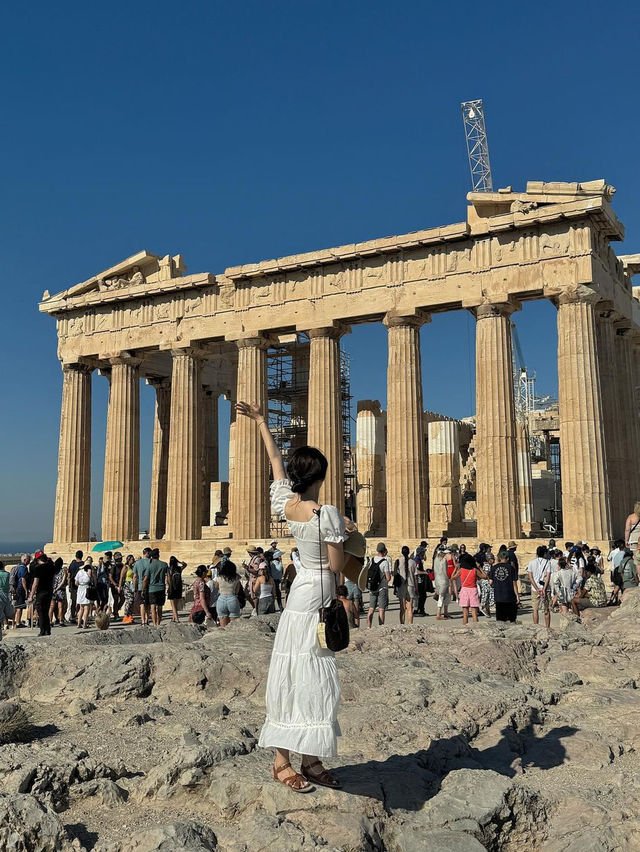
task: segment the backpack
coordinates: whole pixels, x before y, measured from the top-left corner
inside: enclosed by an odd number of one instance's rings
[[[622,562],[619,567],[618,570],[620,577],[623,582],[633,579],[634,575],[634,562],[633,557],[627,556]]]
[[[382,560],[377,563],[373,557],[368,569],[366,587],[371,592],[377,592],[379,589],[381,584],[380,573],[380,567]]]
[[[17,575],[20,568],[22,564],[19,564],[12,567],[10,572],[9,589],[11,594],[15,595],[17,588]]]

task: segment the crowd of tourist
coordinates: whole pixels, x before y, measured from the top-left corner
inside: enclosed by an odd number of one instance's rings
[[[160,559],[159,549],[145,547],[140,557],[114,552],[86,556],[79,550],[67,566],[60,557],[54,561],[42,551],[25,555],[8,572],[0,561],[0,639],[4,629],[38,626],[40,636],[50,635],[52,626],[76,625],[82,629],[120,621],[127,626],[139,615],[141,625],[160,625],[168,601],[171,621],[177,622],[186,602],[183,574],[188,565],[171,555],[168,563]],[[451,619],[449,608],[454,601],[461,607],[463,624],[494,615],[497,621],[515,621],[521,604],[521,577],[516,541],[500,546],[495,554],[490,544],[482,543],[475,554],[468,553],[464,543],[456,544],[443,537],[428,557],[426,540],[414,548],[404,545],[394,561],[382,541],[364,567],[361,584],[345,579],[337,588],[337,598],[345,608],[351,627],[358,628],[365,613],[368,627],[384,623],[392,595],[398,599],[400,623],[412,624],[415,617],[426,616],[425,604],[429,596],[435,600],[437,620]],[[639,586],[637,536],[633,541],[617,540],[605,560],[599,549],[582,542],[567,542],[560,549],[553,539],[537,547],[536,554],[523,571],[530,589],[533,622],[538,625],[541,613],[546,627],[551,625],[552,612],[572,613],[577,619],[584,608],[616,605],[624,591]],[[224,626],[239,618],[243,612],[263,616],[283,609],[300,563],[297,547],[290,551],[287,559],[275,540],[267,550],[257,546],[249,550],[237,568],[230,547],[215,551],[210,564],[196,566],[187,621],[201,625],[206,621]],[[608,565],[611,591],[608,595],[602,578]],[[367,609],[360,584],[369,592]]]

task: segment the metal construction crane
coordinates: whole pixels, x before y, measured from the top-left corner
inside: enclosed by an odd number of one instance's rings
[[[471,176],[472,191],[483,192],[493,192],[493,186],[484,114],[483,101],[479,99],[462,103],[461,107]]]

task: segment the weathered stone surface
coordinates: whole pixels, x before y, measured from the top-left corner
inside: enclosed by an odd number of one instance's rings
[[[270,779],[272,753],[256,747],[264,713],[264,690],[276,618],[242,620],[227,630],[150,630],[143,646],[129,631],[130,646],[106,638],[95,644],[82,635],[55,633],[50,643],[28,644],[5,684],[6,691],[29,695],[37,737],[27,743],[0,747],[0,792],[56,809],[75,842],[106,852],[147,849],[294,850],[319,847],[338,850],[521,850],[633,849],[640,827],[640,786],[637,782],[638,731],[637,650],[632,641],[638,616],[637,597],[627,594],[622,606],[579,624],[558,618],[550,632],[527,623],[510,625],[483,622],[476,627],[425,619],[410,626],[354,631],[350,647],[338,657],[342,688],[340,756],[332,763],[343,787],[301,796]],[[149,674],[142,692],[131,688],[143,661]],[[60,713],[73,701],[80,711]]]
[[[156,826],[141,831],[124,841],[96,847],[96,852],[214,852],[218,847],[215,834],[211,829],[192,821],[185,821]]]
[[[5,852],[69,852],[80,849],[79,845],[72,843],[57,816],[46,809],[31,795],[9,795],[0,792],[0,848]]]

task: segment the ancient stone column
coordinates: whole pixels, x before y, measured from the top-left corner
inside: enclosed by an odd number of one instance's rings
[[[410,544],[412,540],[420,539],[426,534],[427,520],[427,505],[421,357],[419,330],[426,318],[422,316],[406,316],[386,315],[384,322],[388,329],[387,418],[387,538],[393,541]]]
[[[633,509],[635,502],[640,501],[640,472],[638,463],[640,458],[640,426],[636,412],[636,403],[634,395],[635,385],[633,345],[633,334],[630,320],[623,319],[615,323],[616,333],[616,363],[618,379],[618,404],[615,410],[621,422],[621,432],[624,439],[623,460],[623,470],[626,475],[627,489],[627,502],[621,506],[623,518],[616,518],[615,530],[616,534],[621,527],[624,533],[624,520]]]
[[[202,534],[202,486],[200,410],[201,404],[201,362],[194,351],[187,348],[172,351],[172,368],[167,499],[166,538],[171,541],[178,541],[200,539]]]
[[[358,527],[361,532],[382,535],[386,525],[385,441],[385,417],[378,400],[359,400],[357,404],[356,445],[356,459],[357,481],[356,492]]]
[[[477,526],[479,538],[493,544],[521,537],[521,527],[516,456],[515,415],[512,360],[511,314],[515,308],[508,303],[482,305],[476,308],[476,400]]]
[[[344,474],[340,374],[340,337],[344,329],[333,327],[314,329],[309,332],[310,341],[309,380],[309,400],[307,430],[307,439],[310,446],[318,447],[328,459],[328,472],[319,497],[321,503],[333,505],[344,511]]]
[[[203,390],[203,497],[202,505],[203,511],[203,525],[208,526],[210,522],[210,511],[211,483],[219,479],[218,416],[218,405],[219,395],[212,388],[205,386]]]
[[[534,511],[533,500],[530,443],[528,427],[526,423],[518,421],[516,425],[516,441],[517,463],[521,525],[523,532],[530,534],[532,530],[534,520],[533,515]]]
[[[234,537],[242,540],[266,538],[269,534],[270,519],[268,459],[256,422],[238,415],[235,424],[233,478],[234,496],[232,500]],[[266,366],[266,349],[268,344],[262,337],[239,339],[237,343],[239,352],[237,380],[237,400],[260,405],[266,417],[268,402]]]
[[[149,378],[146,383],[155,388],[156,394],[154,414],[153,448],[150,499],[149,537],[153,540],[161,539],[165,535],[166,525],[166,512],[170,424],[171,380],[167,378]]]
[[[625,518],[629,512],[628,506],[631,499],[630,472],[625,461],[626,449],[626,438],[623,419],[620,415],[621,396],[621,379],[618,367],[618,349],[616,339],[615,321],[617,317],[608,303],[601,303],[596,306],[597,351],[602,399],[602,412],[605,436],[606,465],[613,536],[623,535]]]
[[[602,397],[595,328],[595,303],[599,297],[590,287],[581,287],[565,293],[558,298],[558,368],[563,523],[563,538],[570,540],[604,541],[610,537],[610,516],[607,492],[607,473],[605,457],[605,434],[602,413]]]
[[[429,421],[428,428],[428,441],[429,505],[430,534],[441,534],[448,529],[450,524],[460,523],[462,518],[460,480],[459,429],[459,424],[453,420]]]
[[[56,492],[53,540],[57,542],[89,541],[91,474],[91,368],[78,364],[64,364],[58,460],[58,474]]]
[[[110,384],[107,423],[102,516],[102,540],[138,540],[139,532],[139,442],[140,438],[139,385],[139,369],[140,359],[124,354],[110,360]]]
[[[229,432],[228,451],[228,468],[229,490],[229,512],[227,520],[228,525],[233,526],[233,520],[235,512],[234,507],[234,500],[236,492],[234,482],[236,434],[237,416],[235,407],[236,403],[235,395],[229,395],[230,405]]]

